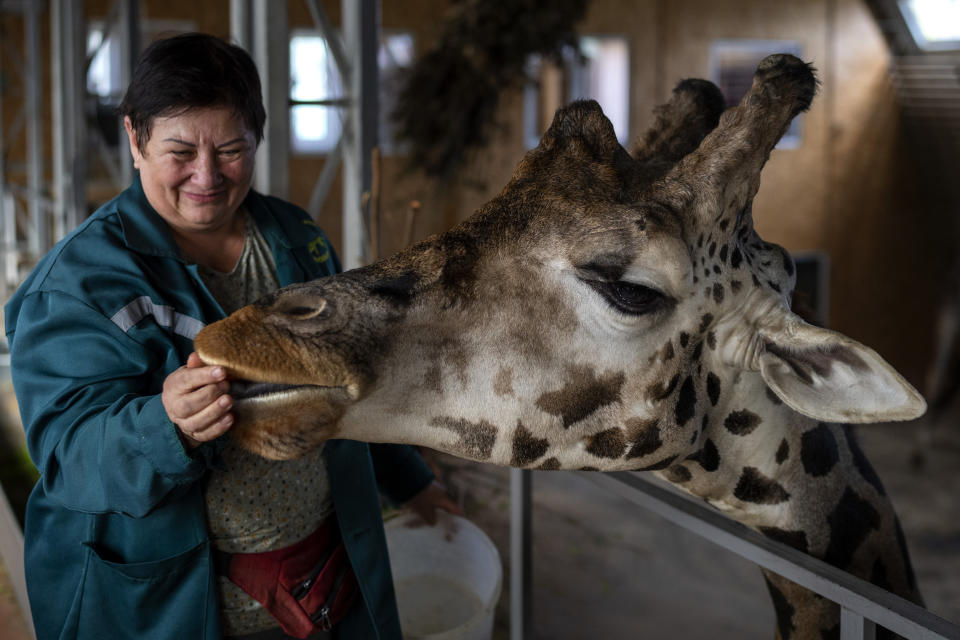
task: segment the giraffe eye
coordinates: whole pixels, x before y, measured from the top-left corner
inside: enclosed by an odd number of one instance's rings
[[[612,282],[586,279],[582,280],[600,294],[609,304],[622,313],[629,315],[644,315],[658,310],[669,304],[672,299],[657,290],[643,285],[620,280]]]

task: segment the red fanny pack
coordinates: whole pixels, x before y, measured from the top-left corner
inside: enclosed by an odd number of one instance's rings
[[[331,629],[349,610],[359,590],[357,580],[351,567],[335,518],[330,517],[313,533],[295,544],[279,549],[261,553],[228,553],[215,550],[215,560],[218,573],[227,577],[263,606],[279,623],[285,633],[298,638],[305,638],[314,631]]]

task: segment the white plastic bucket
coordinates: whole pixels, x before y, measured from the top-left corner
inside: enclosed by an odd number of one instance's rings
[[[502,567],[497,549],[483,531],[468,520],[438,511],[439,520],[436,526],[408,527],[409,517],[398,517],[388,521],[385,526],[391,566],[404,640],[491,640],[494,612],[502,587]]]

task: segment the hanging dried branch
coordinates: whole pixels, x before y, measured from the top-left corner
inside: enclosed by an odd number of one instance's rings
[[[574,26],[585,13],[587,0],[459,0],[453,7],[435,47],[426,53],[409,72],[402,86],[392,117],[397,127],[396,135],[409,143],[411,164],[433,177],[444,179],[452,177],[462,166],[471,152],[487,144],[501,92],[520,83],[524,76],[526,63],[531,53],[559,59],[564,45],[575,45]]]

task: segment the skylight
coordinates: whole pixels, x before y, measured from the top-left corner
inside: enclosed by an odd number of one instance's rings
[[[898,4],[901,11],[915,41],[921,49],[929,51],[960,49],[960,0],[900,0]]]

